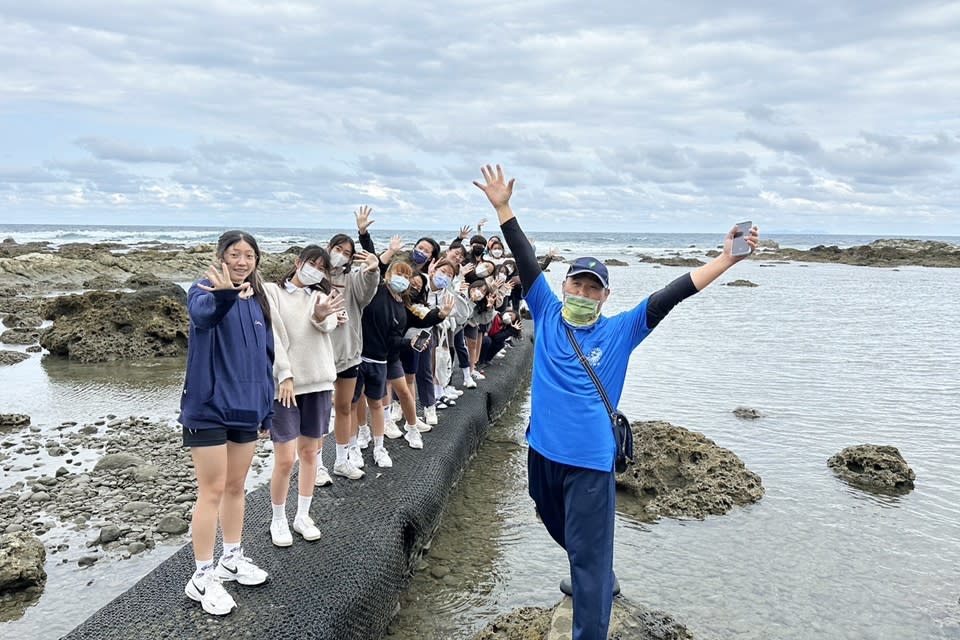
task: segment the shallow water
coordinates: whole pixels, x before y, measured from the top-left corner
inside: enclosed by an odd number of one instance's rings
[[[769,266],[750,261],[676,309],[635,353],[620,407],[633,419],[664,419],[703,433],[737,453],[763,480],[767,495],[757,504],[702,521],[665,520],[642,525],[621,514],[617,521],[616,568],[625,593],[675,616],[699,638],[960,638],[960,610],[956,568],[960,564],[959,439],[960,303],[954,297],[960,277],[958,270],[910,268],[896,270],[794,263]],[[417,574],[391,631],[393,637],[464,639],[498,615],[520,606],[551,606],[559,600],[557,584],[566,571],[566,558],[535,519],[526,493],[522,413],[498,425],[455,492],[424,571]],[[182,373],[180,362],[157,362],[145,367],[84,366],[33,360],[0,369],[5,412],[30,412],[34,423],[52,426],[64,420],[86,421],[106,414],[174,416]],[[45,597],[18,622],[0,624],[0,636],[39,638],[59,637],[173,551],[171,547],[128,561],[102,561],[88,570],[68,564],[53,570]],[[896,445],[917,474],[917,489],[902,498],[870,496],[835,479],[825,460],[845,446],[866,442]],[[609,311],[625,308],[686,270],[648,265],[613,268]],[[766,415],[760,421],[740,421],[730,413],[738,405],[754,406]],[[757,289],[720,286],[736,277],[759,283]],[[559,283],[562,267],[547,274]]]

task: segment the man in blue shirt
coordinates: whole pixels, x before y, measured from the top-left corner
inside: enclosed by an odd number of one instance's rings
[[[745,256],[733,257],[731,249],[736,227],[726,235],[723,253],[707,264],[677,279],[625,312],[607,318],[600,311],[610,292],[607,268],[595,258],[583,257],[573,261],[562,284],[562,301],[550,289],[534,253],[509,204],[515,180],[505,181],[501,166],[481,168],[484,182],[474,181],[496,210],[504,237],[513,254],[536,332],[531,390],[531,413],[527,436],[529,493],[550,536],[567,551],[572,581],[573,601],[573,640],[606,640],[613,597],[613,549],[615,506],[614,439],[610,417],[589,374],[585,371],[566,333],[568,327],[602,383],[614,408],[620,400],[630,354],[678,302],[701,290]],[[745,239],[753,252],[759,239],[757,227],[753,227]]]

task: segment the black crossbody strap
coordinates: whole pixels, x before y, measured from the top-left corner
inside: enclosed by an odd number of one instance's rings
[[[591,378],[597,389],[605,405],[607,411],[612,421],[615,421],[616,410],[611,403],[600,380],[589,362],[584,355],[577,342],[571,329],[568,325],[564,324],[567,335],[578,357],[580,362]]]

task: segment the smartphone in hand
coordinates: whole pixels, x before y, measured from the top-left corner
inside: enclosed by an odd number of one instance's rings
[[[752,221],[745,221],[737,223],[731,251],[732,256],[738,257],[750,254],[751,248],[746,240],[752,227]]]
[[[412,344],[412,348],[416,351],[421,352],[425,350],[429,341],[431,335],[430,331],[426,329],[422,329],[413,341]]]

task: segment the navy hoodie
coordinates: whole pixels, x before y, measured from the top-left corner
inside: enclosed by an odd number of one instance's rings
[[[238,290],[204,291],[197,284],[212,285],[204,278],[190,287],[187,304],[190,320],[187,362],[179,422],[187,428],[196,429],[223,427],[248,430],[269,429],[272,425],[274,390],[273,372],[274,344],[272,331],[266,322],[260,306],[255,297],[240,299]]]

